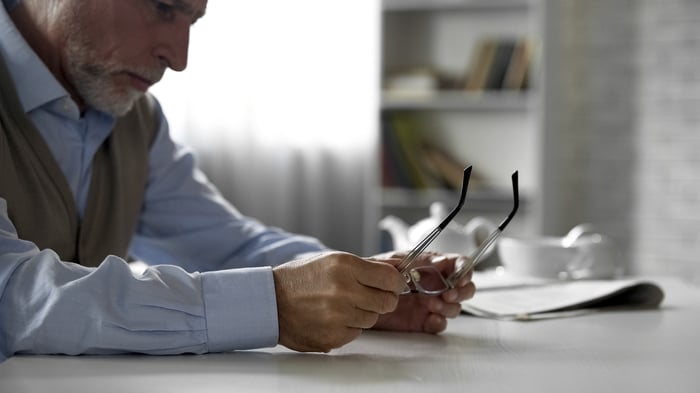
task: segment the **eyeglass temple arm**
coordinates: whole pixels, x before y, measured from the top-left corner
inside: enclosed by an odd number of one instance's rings
[[[479,263],[480,263],[484,254],[500,235],[515,215],[519,206],[518,170],[512,174],[513,199],[514,203],[511,211],[505,219],[501,223],[496,230],[491,233],[487,239],[483,242],[471,257],[471,263],[462,265],[459,269],[449,276],[448,282],[453,285],[465,274]]]
[[[519,196],[518,175],[518,171],[515,171],[511,177],[512,181],[513,195],[513,207],[511,211],[508,215],[499,226],[498,229],[502,232],[516,214],[519,207]]]
[[[403,273],[410,267],[413,262],[441,232],[451,221],[458,213],[461,209],[465,201],[472,169],[472,165],[463,170],[463,179],[460,197],[458,203],[448,215],[420,242],[408,253],[397,267],[399,272]]]
[[[441,222],[438,226],[442,231],[445,227],[449,224],[462,208],[465,202],[470,178],[472,170],[472,166],[466,167],[463,172],[463,179],[460,196],[458,203],[453,209]]]

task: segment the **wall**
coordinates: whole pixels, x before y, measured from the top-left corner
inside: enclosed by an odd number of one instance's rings
[[[618,241],[629,272],[676,275],[699,282],[700,270],[696,263],[700,230],[700,184],[698,178],[699,161],[695,153],[700,149],[698,105],[700,82],[697,64],[700,29],[697,25],[700,3],[681,0],[549,0],[545,6],[544,79],[545,83],[543,123],[545,139],[543,163],[544,195],[544,232],[561,235],[578,222],[591,222]]]
[[[692,0],[647,0],[640,2],[639,23],[639,53],[637,66],[639,71],[639,93],[634,100],[639,109],[638,139],[636,145],[640,161],[636,168],[638,202],[636,208],[634,258],[641,270],[652,272],[670,272],[700,283],[700,266],[698,262],[700,250],[700,2]]]

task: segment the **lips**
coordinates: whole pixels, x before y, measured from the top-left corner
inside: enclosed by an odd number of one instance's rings
[[[139,74],[127,71],[125,74],[129,79],[129,83],[135,88],[143,92],[147,91],[150,87],[158,81],[156,80],[150,79]]]
[[[118,75],[127,79],[126,82],[133,88],[142,92],[146,91],[161,79],[166,69],[160,68],[138,67],[130,67],[128,68],[123,68],[115,73]]]

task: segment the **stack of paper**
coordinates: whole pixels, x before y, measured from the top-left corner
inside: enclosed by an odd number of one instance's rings
[[[589,280],[569,281],[533,279],[527,278],[499,277],[491,273],[475,273],[474,281],[477,286],[477,292],[473,298],[462,303],[462,311],[476,316],[516,320],[530,320],[578,315],[602,310],[654,308],[659,306],[664,296],[662,289],[651,281],[640,279]]]

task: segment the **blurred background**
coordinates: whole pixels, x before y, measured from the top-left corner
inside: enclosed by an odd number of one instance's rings
[[[511,209],[510,174],[518,169],[521,181],[521,209],[508,232],[517,236],[563,235],[576,224],[590,222],[618,243],[628,273],[671,274],[700,284],[700,132],[700,2],[692,0],[301,0],[209,1],[207,16],[193,27],[188,71],[168,74],[153,90],[164,108],[174,136],[194,149],[205,172],[239,210],[268,224],[318,237],[329,246],[366,256],[391,247],[391,238],[377,227],[380,218],[393,214],[410,225],[427,216],[432,202],[456,203],[458,176],[465,165],[475,166],[467,204],[457,221],[464,223],[476,215],[498,220]]]

